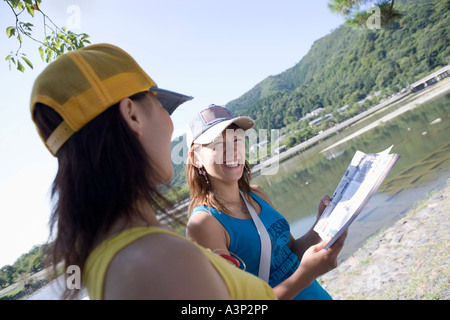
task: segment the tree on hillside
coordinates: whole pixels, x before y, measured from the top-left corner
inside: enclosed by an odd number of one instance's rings
[[[366,26],[371,29],[379,29],[393,22],[402,15],[400,13],[394,6],[394,0],[330,0],[328,5],[331,11],[344,16],[348,24],[353,25],[359,25]]]
[[[13,266],[9,265],[6,265],[1,268],[0,269],[0,288],[3,288],[13,283],[14,279],[15,268]]]
[[[68,30],[64,27],[57,26],[44,12],[41,8],[41,4],[42,0],[4,0],[3,2],[11,11],[12,25],[6,28],[6,34],[8,38],[16,37],[17,41],[17,46],[15,50],[11,50],[5,59],[9,64],[10,70],[12,65],[16,66],[16,69],[22,72],[25,70],[24,64],[33,69],[33,64],[22,50],[22,44],[25,38],[41,44],[38,49],[42,60],[48,63],[68,51],[79,49],[90,43],[88,34],[83,33],[77,34]],[[43,34],[37,35],[32,23],[25,21],[25,19],[30,17],[35,18],[36,14],[42,17]]]

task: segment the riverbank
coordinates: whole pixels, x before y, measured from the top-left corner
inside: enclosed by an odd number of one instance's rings
[[[337,146],[350,140],[378,126],[383,123],[387,122],[402,114],[411,110],[425,103],[442,95],[446,94],[450,92],[450,79],[446,79],[439,83],[434,86],[435,87],[431,87],[426,90],[420,91],[413,96],[407,96],[394,103],[406,103],[398,109],[371,123],[363,128],[359,130],[330,146],[321,151],[322,152],[332,149]],[[365,120],[372,116],[370,113],[367,118],[363,118]],[[378,109],[377,112],[383,109]],[[390,104],[387,106],[390,107]]]
[[[450,180],[447,180],[447,187],[425,200],[419,202],[416,207],[390,227],[371,238],[357,251],[335,269],[321,277],[319,281],[322,285],[331,295],[335,300],[364,299],[371,300],[375,299],[404,300],[413,299],[422,300],[429,299],[450,300],[450,232]]]
[[[252,173],[254,177],[264,172],[264,174],[271,174],[274,166],[276,169],[278,164],[289,159],[297,154],[322,141],[327,139],[333,135],[354,125],[360,121],[366,120],[378,112],[405,103],[405,106],[391,113],[383,118],[368,125],[364,128],[348,137],[321,151],[322,152],[326,151],[353,138],[358,135],[363,133],[377,126],[381,123],[388,121],[403,113],[408,111],[420,105],[447,93],[450,92],[450,78],[446,78],[437,83],[427,87],[417,92],[413,93],[409,91],[401,94],[396,94],[363,112],[332,127],[325,130],[321,133],[277,155],[273,156],[267,160],[259,164],[255,165],[252,169]]]

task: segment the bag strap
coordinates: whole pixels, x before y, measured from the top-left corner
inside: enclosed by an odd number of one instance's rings
[[[259,277],[268,283],[270,275],[271,255],[272,248],[271,247],[271,242],[270,237],[264,225],[253,207],[247,200],[242,191],[240,189],[240,193],[244,201],[256,227],[258,231],[260,237],[261,243],[261,252],[260,259],[259,272],[258,277]]]

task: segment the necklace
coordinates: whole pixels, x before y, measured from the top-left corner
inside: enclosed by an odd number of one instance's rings
[[[249,214],[249,212],[247,207],[245,203],[243,203],[241,209],[241,211],[245,214]]]
[[[227,201],[222,198],[222,201],[230,205],[232,205],[238,207],[240,206],[241,212],[245,214],[249,214],[249,212],[247,207],[244,201],[243,200],[241,196],[240,198],[240,204],[238,203]]]

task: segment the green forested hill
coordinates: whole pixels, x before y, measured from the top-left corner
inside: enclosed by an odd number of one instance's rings
[[[343,25],[328,35],[316,41],[308,52],[297,65],[278,75],[268,77],[238,99],[231,101],[226,105],[237,115],[247,115],[257,120],[257,128],[280,128],[296,121],[310,111],[320,107],[328,108],[329,112],[347,104],[352,105],[375,91],[388,92],[399,90],[437,68],[450,63],[450,0],[428,1],[404,1],[396,6],[403,16],[386,28],[370,30],[366,28]]]
[[[237,115],[247,115],[256,120],[256,128],[274,129],[286,126],[295,133],[288,135],[288,147],[307,139],[322,128],[312,129],[297,120],[315,108],[324,107],[327,114],[345,105],[350,105],[345,114],[339,115],[335,111],[336,121],[340,121],[360,110],[357,102],[374,92],[381,91],[379,98],[394,91],[398,91],[436,69],[450,63],[450,0],[396,0],[397,8],[403,16],[386,28],[370,30],[366,28],[348,26],[344,24],[326,36],[316,41],[306,55],[293,67],[278,75],[268,77],[242,96],[226,105]],[[171,183],[178,187],[185,185],[185,178],[184,164],[174,164],[174,178]],[[187,195],[189,190],[184,186],[182,194]],[[173,141],[172,145],[178,144],[180,136]]]

